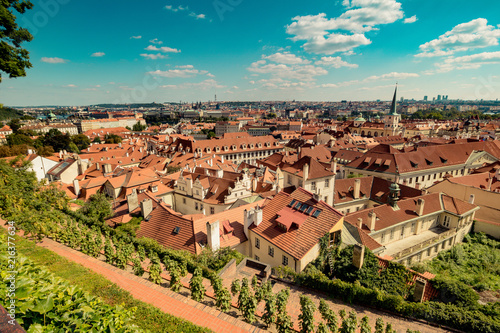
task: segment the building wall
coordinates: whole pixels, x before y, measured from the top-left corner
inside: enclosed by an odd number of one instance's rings
[[[174,205],[176,211],[184,215],[199,214],[203,214],[203,210],[205,215],[210,215],[218,213],[223,211],[229,208],[230,204],[209,204],[193,197],[181,194],[182,193],[175,193],[173,201]],[[213,209],[213,214],[212,211],[212,207]]]
[[[32,165],[32,166],[29,170],[35,172],[37,179],[40,181],[45,178],[47,178],[47,172],[53,167],[58,164],[58,162],[39,156],[37,157],[31,161]]]
[[[78,170],[78,163],[76,162],[74,163],[72,163],[64,172],[60,174],[60,179],[63,183],[68,184],[72,184],[74,179],[79,175]]]
[[[333,206],[334,196],[334,188],[335,176],[312,179],[307,179],[304,184],[303,177],[284,171],[283,170],[284,183],[283,181],[284,187],[293,186],[297,187],[302,187],[307,190],[315,194],[319,194],[319,199],[324,201],[329,205]],[[328,180],[329,185],[330,186],[326,187],[326,180]]]
[[[474,232],[482,232],[486,233],[486,234],[496,238],[496,239],[500,239],[500,223],[490,223],[476,220],[474,226]]]

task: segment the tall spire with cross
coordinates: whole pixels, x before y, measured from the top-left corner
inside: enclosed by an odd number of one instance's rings
[[[391,106],[390,113],[393,115],[397,115],[397,82],[396,85],[395,90]]]

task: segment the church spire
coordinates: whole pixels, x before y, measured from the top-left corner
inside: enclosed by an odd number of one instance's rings
[[[390,112],[393,115],[398,115],[397,112],[397,83],[396,86],[392,102]]]

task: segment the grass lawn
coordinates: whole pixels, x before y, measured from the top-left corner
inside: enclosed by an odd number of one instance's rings
[[[135,319],[136,325],[143,329],[153,332],[212,332],[207,328],[202,328],[184,320],[163,312],[156,308],[150,305],[135,299],[126,291],[120,288],[103,277],[80,265],[70,261],[47,249],[37,246],[31,241],[20,237],[16,237],[17,251],[39,265],[46,267],[49,271],[66,280],[71,284],[76,286],[86,291],[92,295],[99,297],[105,302],[111,305],[121,304],[128,309],[136,306]],[[2,233],[6,233],[5,229],[0,228]]]

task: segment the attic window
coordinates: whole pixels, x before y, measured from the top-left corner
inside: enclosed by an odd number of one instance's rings
[[[299,202],[297,202],[294,207],[295,209],[299,209],[301,205],[301,203]]]
[[[442,163],[447,163],[447,159],[444,158],[440,156],[440,159]]]
[[[179,227],[175,227],[173,231],[174,234],[179,234],[181,228]]]
[[[375,164],[377,165],[381,165],[382,164],[382,160],[383,159],[380,158],[376,159]]]
[[[306,214],[308,214],[308,215],[313,211],[314,207],[309,206],[307,209]]]
[[[304,212],[309,206],[306,204],[302,204],[302,205],[299,210],[302,212]]]
[[[433,164],[433,162],[427,159],[425,159],[427,165],[428,165],[432,166]]]
[[[317,218],[320,214],[322,211],[318,209],[316,209],[312,215],[313,217]]]
[[[290,207],[294,207],[292,206],[298,201],[294,199],[293,199],[288,206]]]
[[[371,161],[371,157],[367,157],[366,159],[365,157],[364,163],[369,164]]]
[[[418,167],[418,163],[416,163],[412,161],[410,161],[411,166],[415,168],[417,168]]]

